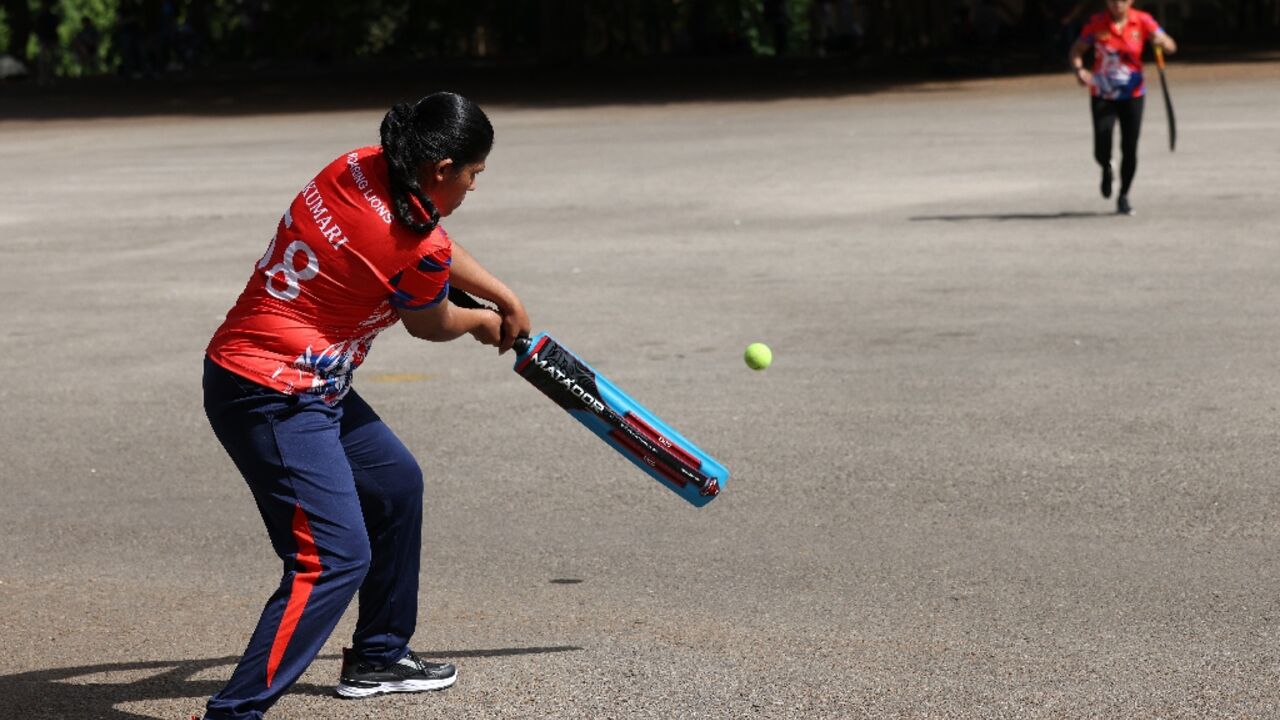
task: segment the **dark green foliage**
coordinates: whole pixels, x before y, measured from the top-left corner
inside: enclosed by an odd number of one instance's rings
[[[365,0],[51,0],[60,18],[55,63],[59,75],[74,76],[104,72],[144,75],[226,64],[323,65],[370,61],[453,59],[521,63],[579,63],[607,59],[670,57],[908,55],[972,49],[982,39],[984,51],[1044,46],[1058,3],[1037,0],[615,0]],[[1189,18],[1161,18],[1183,40],[1230,38],[1273,42],[1280,34],[1280,0],[1193,0]],[[39,50],[33,28],[43,0],[4,0],[0,6],[0,48],[30,62]],[[984,7],[997,7],[1001,22],[995,33],[977,33],[974,20]]]

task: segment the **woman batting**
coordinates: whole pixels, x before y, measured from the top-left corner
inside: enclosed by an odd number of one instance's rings
[[[479,106],[455,94],[439,93],[390,109],[381,125],[381,145],[350,150],[328,165],[296,195],[240,297],[209,343],[204,364],[204,404],[212,429],[250,487],[276,554],[284,560],[284,571],[228,684],[208,701],[204,720],[260,719],[315,658],[352,599],[358,595],[358,614],[350,648],[345,649],[337,693],[349,697],[440,689],[455,682],[455,667],[421,660],[408,646],[417,622],[423,484],[421,470],[408,450],[350,385],[377,334],[399,321],[418,339],[441,342],[468,335],[505,353],[531,326],[520,299],[443,231],[438,221],[454,212],[474,187],[493,143],[493,128]],[[490,300],[499,311],[459,308],[447,300],[450,285]]]
[[[1104,198],[1111,198],[1114,177],[1112,163],[1113,129],[1118,120],[1121,130],[1121,180],[1116,212],[1128,215],[1134,212],[1127,197],[1137,169],[1137,149],[1142,120],[1145,92],[1141,55],[1148,40],[1171,55],[1177,51],[1177,45],[1149,14],[1133,8],[1133,0],[1106,0],[1106,10],[1091,17],[1082,29],[1081,34],[1070,50],[1069,59],[1078,82],[1091,88],[1091,108],[1094,136],[1094,157],[1102,169],[1101,192]],[[1084,68],[1083,56],[1089,49],[1094,50],[1093,72]]]

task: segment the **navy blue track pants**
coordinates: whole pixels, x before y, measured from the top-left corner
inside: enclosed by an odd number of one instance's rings
[[[334,407],[313,395],[284,395],[240,377],[204,359],[204,405],[212,429],[250,487],[275,552],[283,561],[283,577],[267,602],[245,652],[226,687],[208,701],[206,720],[257,720],[295,682],[320,651],[352,599],[359,592],[359,610],[352,646],[360,659],[379,664],[392,663],[405,656],[417,621],[423,486],[421,470],[410,452],[353,389]]]

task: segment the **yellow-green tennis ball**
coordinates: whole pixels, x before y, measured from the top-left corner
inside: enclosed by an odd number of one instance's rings
[[[763,370],[769,367],[772,361],[772,353],[769,347],[762,343],[752,343],[746,349],[744,355],[744,359],[749,368],[756,370]]]

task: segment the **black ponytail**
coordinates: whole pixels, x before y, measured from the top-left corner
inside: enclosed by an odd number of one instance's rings
[[[439,211],[419,185],[419,176],[424,166],[432,166],[443,159],[452,159],[457,167],[481,161],[488,155],[493,143],[493,129],[485,113],[472,101],[454,93],[440,92],[426,96],[415,103],[399,103],[386,112],[380,128],[381,143],[388,170],[391,199],[397,218],[418,233],[426,234],[434,230],[440,219]],[[415,198],[428,215],[425,219],[409,200],[410,195]]]

